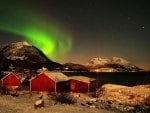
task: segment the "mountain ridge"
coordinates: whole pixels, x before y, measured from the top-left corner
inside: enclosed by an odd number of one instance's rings
[[[93,57],[90,61],[89,59],[89,62],[85,65],[92,70],[97,70],[97,72],[99,68],[99,71],[107,71],[107,70],[111,72],[111,71],[114,72],[112,71],[119,72],[135,72],[144,71],[144,70],[132,64],[128,61],[123,58],[119,57],[113,57],[110,59],[98,57],[94,58]],[[105,70],[102,70],[103,69]]]
[[[41,68],[44,67],[48,68],[49,70],[53,70],[57,68],[62,68],[62,65],[58,63],[54,62],[49,59],[38,49],[32,45],[26,42],[16,42],[18,43],[13,43],[1,46],[0,49],[0,70],[3,71],[7,71],[11,70],[10,67],[10,66],[16,68],[15,71],[19,70],[17,69],[24,70],[22,69],[36,70]]]
[[[144,70],[132,64],[128,61],[123,58],[119,57],[112,57],[111,59],[98,57],[92,58],[87,64],[83,65],[84,64],[71,63],[59,64],[61,63],[54,62],[49,59],[38,49],[32,45],[27,42],[23,41],[25,42],[20,42],[8,44],[6,45],[0,46],[0,71],[10,71],[14,70],[17,71],[21,70],[22,71],[25,69],[34,70],[36,71],[44,67],[48,69],[49,70],[57,70],[64,71],[62,70],[69,71],[87,71],[106,72],[137,72],[144,71]]]

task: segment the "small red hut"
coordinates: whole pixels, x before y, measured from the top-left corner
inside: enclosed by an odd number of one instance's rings
[[[64,87],[66,83],[65,81],[69,80],[68,79],[68,77],[62,73],[58,72],[43,72],[41,73],[37,76],[31,79],[30,82],[30,91],[41,91],[52,92],[56,92],[58,90],[65,90]],[[60,85],[56,85],[60,82],[63,84]]]
[[[19,78],[16,74],[12,73],[10,73],[6,75],[1,79],[1,86],[5,86],[11,89],[14,89],[20,86],[21,86],[21,82]]]
[[[70,77],[70,88],[71,92],[82,93],[87,93],[95,89],[96,87],[96,79],[83,76],[74,76]]]

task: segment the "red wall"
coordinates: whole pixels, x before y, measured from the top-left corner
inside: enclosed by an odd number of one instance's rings
[[[8,86],[20,86],[21,85],[21,81],[13,74],[12,73],[10,74],[3,79],[3,85]]]
[[[0,87],[2,85],[2,81],[0,79]]]
[[[70,88],[72,92],[81,93],[86,93],[90,90],[89,89],[88,83],[76,80],[72,79],[70,81]]]
[[[41,74],[35,78],[30,81],[31,87],[31,91],[42,91],[55,92],[55,81],[50,78],[43,73],[44,74]]]
[[[70,81],[64,81],[62,82],[58,82],[57,85],[57,92],[69,92],[70,90]]]

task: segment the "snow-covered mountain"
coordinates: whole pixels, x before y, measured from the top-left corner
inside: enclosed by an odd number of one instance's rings
[[[92,58],[88,63],[88,65],[104,65],[112,63],[120,64],[124,65],[128,65],[130,63],[128,61],[122,58],[118,57],[113,57],[112,59],[102,58],[98,57],[96,58]]]
[[[137,72],[144,71],[144,70],[138,67],[133,65],[128,61],[122,58],[118,57],[112,57],[111,59],[103,58],[97,57],[99,58],[93,58],[90,60],[89,61],[86,65],[77,64],[73,63],[68,63],[64,64],[64,68],[65,66],[66,70],[73,71],[87,71],[102,72]]]
[[[126,60],[122,58],[118,57],[114,57],[111,59],[111,63],[113,63],[125,65],[129,65],[130,63]]]
[[[30,44],[26,42],[16,42],[18,43],[13,43],[1,46],[0,47],[0,70],[3,71],[8,71],[12,70],[12,67],[15,71],[24,70],[22,69],[36,70],[41,68],[44,67],[48,68],[49,70],[53,70],[57,68],[61,68],[62,66],[61,64],[54,62],[49,59],[38,49]]]
[[[60,64],[52,61],[45,56],[40,50],[30,44],[26,42],[16,42],[18,43],[13,43],[6,45],[0,46],[0,71],[9,71],[13,69],[13,70],[18,71],[26,69],[32,70],[36,70],[41,68],[44,67],[48,68],[50,70],[61,70],[65,69],[73,71],[91,71],[110,72],[133,72],[144,71],[138,67],[131,64],[131,63],[124,59],[119,57],[114,57],[110,59],[104,58],[99,58],[101,57],[96,58],[92,58],[87,64],[87,65],[76,64],[72,63],[67,63],[63,65]]]
[[[98,58],[94,58],[89,61],[88,64],[89,65],[104,65],[111,62],[111,60],[109,59],[105,59],[107,58],[103,59],[99,57]]]
[[[95,71],[110,72],[135,72],[142,71],[144,70],[140,68],[131,64],[130,62],[122,58],[118,57],[114,57],[110,59],[103,58],[97,57],[99,58],[93,58],[88,62],[86,66],[90,69],[88,70]]]

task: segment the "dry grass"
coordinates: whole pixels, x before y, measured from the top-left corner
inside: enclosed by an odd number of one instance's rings
[[[50,95],[50,99],[54,100],[57,105],[57,103],[64,104],[75,104],[76,102],[76,98],[73,97],[75,96],[73,96],[69,93],[58,93]]]
[[[113,113],[103,110],[93,109],[84,107],[80,105],[80,103],[74,105],[58,104],[54,105],[55,102],[52,100],[50,100],[47,94],[44,94],[44,100],[45,106],[44,108],[34,109],[34,102],[42,95],[37,93],[32,94],[32,96],[29,94],[27,93],[23,95],[19,95],[19,97],[13,97],[9,95],[0,95],[0,113]]]

